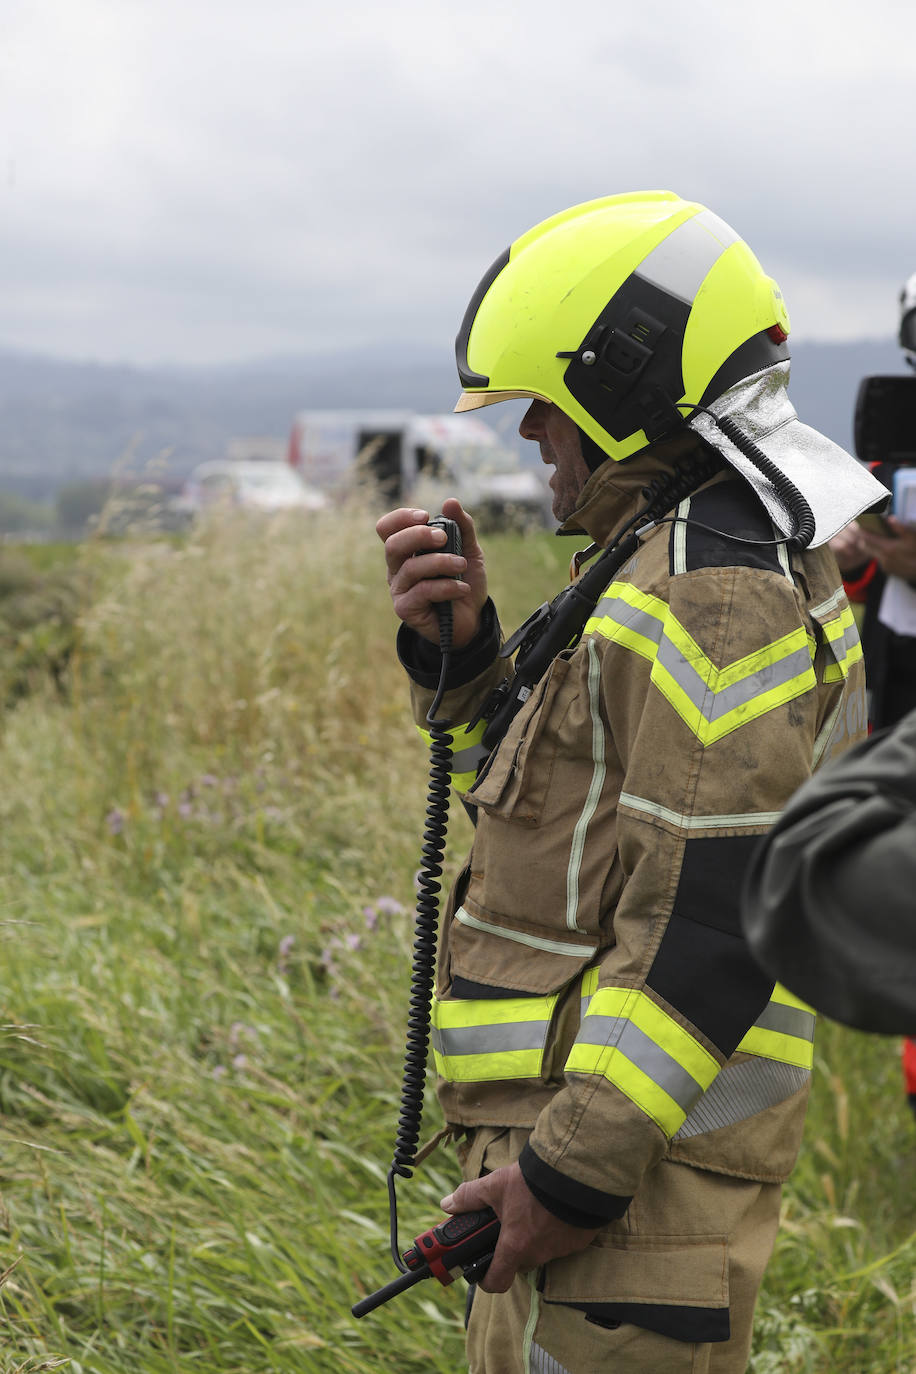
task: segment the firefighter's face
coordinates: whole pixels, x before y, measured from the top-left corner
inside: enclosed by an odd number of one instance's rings
[[[519,425],[519,433],[524,438],[538,443],[543,463],[554,465],[555,471],[549,481],[553,496],[552,510],[556,519],[561,522],[567,519],[576,508],[579,496],[590,474],[582,454],[579,433],[576,424],[554,404],[545,401],[534,400]]]

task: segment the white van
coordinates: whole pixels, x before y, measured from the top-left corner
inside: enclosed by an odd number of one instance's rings
[[[464,414],[421,415],[399,410],[303,411],[295,416],[289,442],[289,463],[311,485],[338,498],[357,488],[369,489],[381,508],[410,503],[435,512],[447,496],[457,496],[471,513],[486,524],[544,524],[550,508],[550,494],[545,477],[522,464],[516,452],[504,445],[495,430],[476,416]]]

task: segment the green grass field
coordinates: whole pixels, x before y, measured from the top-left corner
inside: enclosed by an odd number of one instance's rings
[[[308,526],[232,524],[195,534],[187,543],[94,541],[73,549],[86,599],[63,693],[36,667],[0,724],[0,912],[3,965],[0,1040],[0,1374],[64,1368],[75,1374],[445,1371],[462,1369],[462,1292],[423,1285],[358,1323],[350,1304],[395,1275],[388,1252],[385,1182],[397,1114],[411,944],[412,898],[425,806],[426,757],[409,720],[379,546],[367,515]],[[754,1374],[898,1372],[916,1368],[914,1162],[916,1131],[901,1093],[897,1044],[822,1025],[804,1156],[786,1193],[784,1226],[759,1306]],[[545,535],[489,538],[491,581],[508,629],[563,582],[573,542]],[[438,1217],[438,1200],[457,1178],[449,1153],[439,1150],[400,1191],[404,1241]],[[448,867],[454,872],[470,834],[461,808],[453,812]],[[433,1094],[428,1095],[424,1139],[440,1126]]]

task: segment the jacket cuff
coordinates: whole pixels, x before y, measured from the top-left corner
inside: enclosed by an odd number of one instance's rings
[[[623,1216],[632,1198],[605,1193],[575,1180],[548,1165],[538,1156],[530,1145],[525,1143],[519,1161],[520,1169],[527,1185],[542,1206],[560,1219],[572,1225],[591,1229],[600,1227]]]
[[[472,681],[488,668],[497,656],[501,641],[500,629],[494,603],[489,597],[481,611],[480,626],[476,635],[466,646],[452,651],[449,672],[446,681],[446,690],[463,686]],[[421,687],[435,690],[439,682],[441,659],[439,648],[402,623],[397,633],[397,649],[399,660],[411,679]]]

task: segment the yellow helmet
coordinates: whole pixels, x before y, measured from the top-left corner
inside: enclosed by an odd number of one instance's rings
[[[462,411],[521,396],[555,403],[606,454],[621,461],[685,422],[694,406],[706,405],[741,379],[788,357],[789,318],[780,290],[737,234],[707,208],[666,191],[647,191],[600,198],[563,211],[532,228],[495,261],[474,292],[456,341],[456,357],[463,390],[455,409]]]

